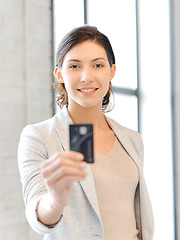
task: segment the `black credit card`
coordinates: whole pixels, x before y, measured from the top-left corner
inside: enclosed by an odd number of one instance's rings
[[[73,125],[69,125],[70,147],[70,150],[79,152],[83,154],[84,156],[84,161],[86,161],[88,163],[94,163],[94,155],[93,136],[93,125],[91,124],[71,124]]]

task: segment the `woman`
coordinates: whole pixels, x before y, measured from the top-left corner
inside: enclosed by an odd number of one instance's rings
[[[44,235],[44,239],[83,240],[101,239],[112,240],[151,240],[153,236],[153,219],[151,205],[144,180],[142,167],[143,147],[140,135],[136,132],[123,127],[113,120],[105,116],[104,111],[108,108],[111,91],[111,83],[116,71],[114,54],[108,38],[94,27],[84,26],[72,30],[64,38],[58,48],[56,58],[56,65],[54,73],[57,83],[59,94],[58,104],[62,109],[52,118],[43,122],[25,127],[21,135],[18,152],[19,166],[23,190],[24,199],[26,206],[26,215],[30,224],[35,231]],[[73,123],[92,123],[94,128],[94,141],[95,163],[90,165],[85,162],[81,153],[69,151],[69,137],[68,126]]]

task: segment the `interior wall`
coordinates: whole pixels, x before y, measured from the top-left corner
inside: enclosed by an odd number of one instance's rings
[[[0,92],[0,239],[7,240],[11,239],[16,240],[42,239],[32,232],[26,220],[24,213],[24,204],[22,199],[21,188],[17,163],[17,149],[20,133],[25,125],[41,121],[51,117],[52,113],[52,96],[51,92],[52,70],[52,53],[51,48],[52,44],[51,33],[51,0],[18,0],[14,1],[10,0],[2,0],[0,3]]]

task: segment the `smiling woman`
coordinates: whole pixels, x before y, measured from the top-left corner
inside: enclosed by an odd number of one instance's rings
[[[19,165],[26,207],[27,218],[33,229],[44,236],[45,240],[74,240],[91,240],[98,236],[101,240],[117,240],[121,239],[136,240],[152,240],[153,234],[153,218],[151,204],[143,175],[143,143],[139,133],[122,126],[115,121],[105,116],[104,112],[107,108],[112,90],[111,83],[116,71],[114,54],[108,38],[95,27],[85,25],[74,29],[68,33],[58,47],[56,66],[54,72],[59,88],[60,97],[59,98],[61,109],[54,117],[38,124],[28,126],[23,130],[19,146]],[[93,124],[95,162],[91,165],[86,163],[82,154],[78,152],[70,151],[68,145],[69,135],[68,126],[75,123],[80,124]]]
[[[115,75],[115,57],[112,48],[111,44],[109,42],[108,38],[104,35],[97,31],[95,27],[90,28],[80,28],[78,34],[76,32],[72,31],[64,37],[58,47],[56,57],[56,66],[61,69],[65,60],[66,60],[66,68],[76,69],[78,68],[82,68],[80,59],[76,59],[75,49],[69,57],[69,52],[73,46],[79,43],[87,44],[91,40],[95,44],[91,44],[87,49],[85,45],[83,49],[80,50],[84,53],[84,51],[92,57],[89,60],[94,70],[95,69],[103,66],[107,68],[107,66],[111,68]],[[57,89],[59,93],[58,104],[61,107],[68,103],[67,93],[63,82],[58,83],[61,78],[60,71],[57,76],[58,69],[56,67],[55,72],[57,83]],[[109,90],[104,97],[102,107],[104,111],[109,104],[109,100],[112,90],[111,81],[109,85]],[[94,55],[92,55],[91,46],[95,46],[94,47],[94,51],[101,51],[98,56],[98,52]],[[85,71],[82,73],[81,80],[85,75],[89,72]],[[78,51],[78,47],[76,46],[76,47]],[[96,50],[95,48],[96,45]]]

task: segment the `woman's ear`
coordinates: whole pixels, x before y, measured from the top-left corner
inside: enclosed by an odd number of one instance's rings
[[[57,66],[54,71],[54,75],[56,79],[59,83],[64,83],[64,82],[61,71]]]
[[[112,64],[111,71],[111,80],[114,78],[116,70],[116,65],[114,64]]]

